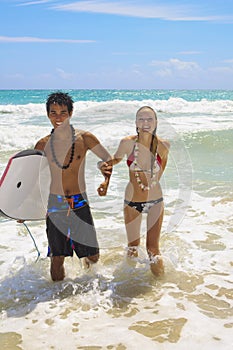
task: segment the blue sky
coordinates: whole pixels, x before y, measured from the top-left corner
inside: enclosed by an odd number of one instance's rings
[[[163,0],[95,0],[91,1],[61,0],[0,0],[0,89],[233,89],[233,47],[232,43],[233,25],[233,0],[193,0],[189,1]]]

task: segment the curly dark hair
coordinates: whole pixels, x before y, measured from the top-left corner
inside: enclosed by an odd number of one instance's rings
[[[56,91],[58,92],[51,93],[48,97],[46,102],[46,106],[47,114],[49,114],[50,106],[52,104],[64,105],[67,106],[69,114],[70,113],[73,111],[73,104],[74,102],[71,96],[67,93],[62,92],[60,91]]]

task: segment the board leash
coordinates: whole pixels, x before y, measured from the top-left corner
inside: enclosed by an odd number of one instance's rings
[[[35,240],[33,236],[26,223],[24,221],[23,224],[27,230],[32,240],[37,251],[38,256],[37,257],[36,262],[37,262],[40,256],[40,252],[38,248]]]

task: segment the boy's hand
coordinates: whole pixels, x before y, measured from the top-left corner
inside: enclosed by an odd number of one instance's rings
[[[101,196],[105,196],[107,194],[108,184],[110,183],[106,182],[104,182],[98,187],[97,191],[100,197]]]

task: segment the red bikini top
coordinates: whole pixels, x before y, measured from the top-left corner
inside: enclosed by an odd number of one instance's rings
[[[130,167],[130,166],[133,162],[135,158],[134,155],[134,148],[132,152],[127,159],[126,163],[127,162],[128,167]],[[158,153],[156,159],[159,165],[161,166],[162,160],[160,156],[159,155]]]

